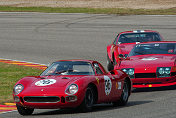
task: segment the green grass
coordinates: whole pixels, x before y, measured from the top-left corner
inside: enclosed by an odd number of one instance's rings
[[[61,8],[41,7],[16,7],[4,6],[0,6],[0,11],[3,12],[37,12],[54,13],[81,13],[98,14],[110,14],[127,15],[176,15],[176,8],[166,9],[155,9],[157,10],[151,9],[131,9],[115,8]]]
[[[13,87],[17,81],[23,77],[27,76],[38,75],[42,72],[42,70],[36,69],[34,68],[21,66],[15,65],[10,64],[0,63],[0,104],[2,104],[6,102],[13,102],[13,97],[12,95]]]

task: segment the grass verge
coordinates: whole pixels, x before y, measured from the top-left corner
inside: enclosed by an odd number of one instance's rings
[[[15,65],[3,63],[0,63],[0,104],[3,104],[5,102],[13,102],[13,98],[12,94],[13,90],[13,87],[17,81],[23,77],[27,76],[38,75],[43,71],[35,68],[34,68],[22,66]]]
[[[134,9],[115,8],[63,8],[41,7],[18,7],[4,6],[0,6],[0,11],[3,12],[37,12],[54,13],[82,13],[99,14],[110,14],[127,15],[176,15],[176,8],[166,9]]]

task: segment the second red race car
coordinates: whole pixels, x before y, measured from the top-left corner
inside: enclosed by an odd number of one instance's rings
[[[127,58],[122,60],[121,63],[117,64],[114,68],[116,69],[120,69],[128,74],[132,80],[134,89],[135,88],[155,87],[158,87],[176,85],[176,41],[163,41],[159,42],[154,42],[142,43],[138,44],[132,49]]]
[[[96,61],[88,60],[62,60],[55,62],[50,66],[39,76],[33,76],[25,77],[21,79],[15,84],[13,92],[14,100],[16,104],[18,112],[22,115],[29,115],[33,113],[34,109],[45,109],[68,108],[77,108],[84,112],[91,111],[94,104],[103,103],[107,103],[111,102],[115,105],[126,105],[126,104],[131,93],[131,87],[132,87],[130,79],[126,73],[120,70],[114,70],[110,72],[106,72],[102,65]]]
[[[143,42],[159,41],[163,41],[163,38],[158,32],[150,30],[138,30],[134,31],[127,31],[119,33],[113,42],[113,43],[107,46],[107,67],[109,71],[112,70],[113,70],[114,66],[115,65],[119,63],[121,58],[124,56],[126,57],[129,53],[135,44]]]

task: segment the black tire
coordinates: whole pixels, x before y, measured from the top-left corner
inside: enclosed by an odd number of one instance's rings
[[[16,105],[17,109],[19,113],[19,114],[24,115],[31,115],[33,113],[34,109],[30,108],[27,108],[22,106]]]
[[[117,65],[117,62],[114,55],[113,57],[113,65]]]
[[[114,70],[114,66],[113,63],[109,58],[107,54],[107,67],[108,71]]]
[[[127,81],[125,81],[123,87],[122,93],[120,99],[118,101],[114,102],[113,103],[114,106],[125,106],[127,104],[129,96],[130,95],[129,92],[130,89]]]
[[[83,101],[79,107],[79,110],[82,112],[87,112],[92,111],[92,106],[93,108],[95,94],[94,93],[93,87],[91,87],[89,86],[86,90],[85,96]]]

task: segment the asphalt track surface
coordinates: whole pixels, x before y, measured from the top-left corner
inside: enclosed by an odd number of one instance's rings
[[[145,29],[152,29],[160,32],[166,40],[175,40],[176,28],[176,16],[144,16],[138,15],[126,16],[95,14],[66,14],[44,13],[4,13],[0,13],[0,58],[12,59],[47,64],[60,59],[91,59],[96,60],[103,64],[106,68],[106,46],[112,42],[116,36],[117,32],[128,30]],[[81,113],[79,111],[54,109],[50,110],[35,110],[31,118],[51,118],[49,117],[58,118],[176,118],[176,87],[163,87],[165,88],[150,89],[135,89],[133,92],[126,107],[113,107],[110,105],[102,104],[94,107],[93,112]],[[16,112],[9,112],[11,113],[0,114],[0,118],[13,118],[28,117],[26,116],[21,116]]]

